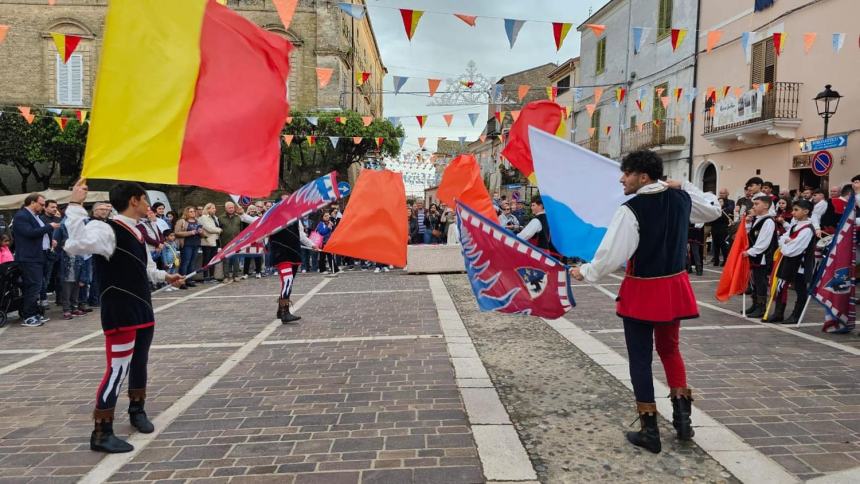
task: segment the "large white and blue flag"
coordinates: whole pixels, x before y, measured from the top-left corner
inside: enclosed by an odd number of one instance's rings
[[[529,136],[536,178],[549,223],[552,243],[559,252],[568,257],[576,257],[589,261],[593,258],[603,238],[618,207],[630,198],[623,193],[623,187],[620,183],[620,164],[546,132],[530,127]]]

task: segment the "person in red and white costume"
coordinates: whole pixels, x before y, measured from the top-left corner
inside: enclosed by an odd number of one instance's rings
[[[630,371],[638,412],[642,424],[640,432],[628,432],[626,436],[631,443],[657,453],[661,450],[651,367],[654,342],[665,369],[673,406],[673,423],[681,440],[692,439],[691,407],[692,395],[687,385],[685,367],[679,348],[680,320],[698,317],[697,303],[685,268],[689,223],[708,223],[720,216],[721,210],[715,195],[704,193],[689,182],[660,181],[663,176],[663,161],[656,153],[645,150],[629,154],[621,163],[621,179],[626,195],[636,195],[617,209],[592,262],[569,270],[573,278],[595,283],[627,262],[627,270],[618,295],[617,314],[623,319]]]

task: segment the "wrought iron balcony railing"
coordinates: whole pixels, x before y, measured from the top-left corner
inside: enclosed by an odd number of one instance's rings
[[[753,118],[731,123],[715,126],[716,116],[710,109],[705,111],[704,120],[704,134],[716,133],[741,127],[752,124],[770,120],[797,120],[800,95],[800,90],[803,84],[796,82],[775,82],[767,93],[763,95],[761,114]]]

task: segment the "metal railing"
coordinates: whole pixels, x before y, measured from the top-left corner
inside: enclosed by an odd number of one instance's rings
[[[803,84],[798,82],[775,82],[762,100],[762,111],[761,116],[747,120],[715,127],[713,114],[707,109],[704,115],[704,134],[724,131],[767,120],[778,119],[798,119],[798,111],[800,95],[800,90]]]
[[[595,137],[594,137],[576,142],[576,144],[584,148],[599,154],[603,154],[607,153],[607,140]]]
[[[675,119],[662,119],[648,122],[643,124],[640,130],[639,126],[632,127],[624,131],[622,137],[622,153],[628,153],[639,150],[648,149],[663,145],[685,145],[687,141],[682,124],[677,123]]]

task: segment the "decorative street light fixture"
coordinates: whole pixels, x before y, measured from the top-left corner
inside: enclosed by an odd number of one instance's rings
[[[819,116],[824,119],[824,134],[823,138],[827,138],[829,119],[835,115],[838,108],[839,102],[842,97],[838,92],[831,89],[832,85],[829,84],[825,86],[825,90],[820,93],[814,98]]]

